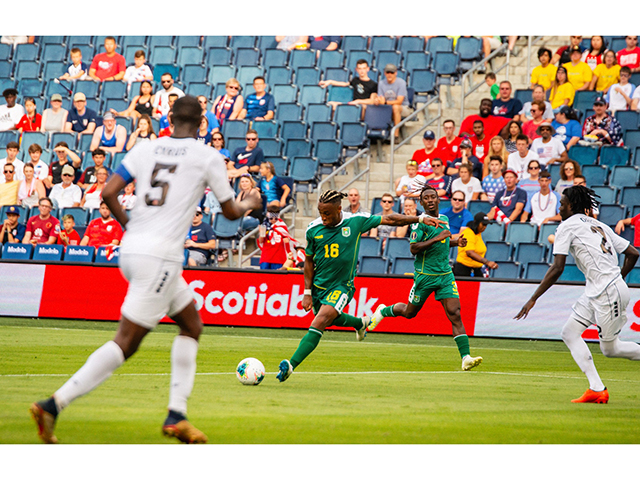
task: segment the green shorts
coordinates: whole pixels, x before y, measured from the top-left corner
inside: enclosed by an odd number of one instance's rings
[[[422,306],[432,292],[435,292],[435,300],[440,300],[448,298],[459,298],[458,289],[453,272],[443,275],[427,275],[416,273],[414,279],[414,283],[409,295],[409,303],[418,306]]]
[[[325,290],[315,286],[312,287],[313,310],[314,314],[318,313],[322,304],[329,305],[336,309],[340,313],[342,313],[343,309],[349,304],[355,292],[355,288],[344,285],[337,285]]]

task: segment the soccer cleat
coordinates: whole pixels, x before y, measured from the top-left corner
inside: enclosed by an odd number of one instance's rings
[[[594,391],[589,389],[579,398],[571,400],[572,403],[588,403],[607,404],[609,399],[608,389],[607,391],[606,387],[603,391]]]
[[[43,409],[40,402],[34,402],[29,409],[31,415],[38,427],[38,435],[44,443],[50,444],[54,444],[58,443],[58,440],[54,433],[56,417]]]
[[[369,322],[367,329],[369,331],[373,331],[382,320],[384,318],[381,313],[382,309],[386,307],[386,305],[382,304],[380,304],[375,311],[373,315],[369,318],[365,317]]]
[[[369,327],[370,321],[369,317],[365,316],[362,320],[363,321],[363,325],[362,329],[356,330],[356,337],[358,341],[362,341],[364,340],[366,336],[367,329],[368,325]]]
[[[477,366],[482,362],[483,358],[481,357],[471,357],[469,354],[462,359],[462,370],[467,371]]]
[[[279,367],[279,371],[276,377],[280,382],[285,382],[293,372],[293,368],[289,360],[285,360],[280,361]]]
[[[162,432],[165,436],[175,438],[184,443],[189,444],[202,444],[207,442],[208,440],[207,436],[202,432],[196,428],[186,420],[182,420],[174,424],[163,425]]]

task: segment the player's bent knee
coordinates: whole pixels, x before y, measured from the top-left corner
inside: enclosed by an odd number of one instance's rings
[[[600,344],[600,349],[604,356],[609,357],[617,357],[618,351],[616,347],[616,341],[602,341],[601,339]]]

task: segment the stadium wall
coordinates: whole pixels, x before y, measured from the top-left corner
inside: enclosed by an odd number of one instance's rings
[[[0,263],[0,316],[57,318],[117,321],[127,285],[118,268],[61,264]],[[301,308],[303,281],[301,272],[264,272],[241,270],[193,270],[184,270],[184,277],[191,289],[204,323],[210,325],[308,329],[312,316]],[[512,318],[537,287],[537,283],[482,281],[458,281],[463,319],[469,336],[529,339],[560,339],[560,332],[571,311],[571,306],[584,290],[584,285],[555,285],[539,300],[527,319],[516,321]],[[370,315],[379,303],[406,302],[413,277],[387,276],[360,276],[356,281],[356,294],[345,311],[355,316]],[[376,332],[446,335],[451,334],[451,328],[441,306],[431,296],[416,319],[388,318],[377,327]],[[640,342],[640,288],[631,288],[631,302],[627,312],[629,319],[621,334],[621,339]],[[588,339],[597,339],[597,329],[589,328],[583,336]]]

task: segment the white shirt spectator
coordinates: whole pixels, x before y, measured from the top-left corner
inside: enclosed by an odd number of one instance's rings
[[[605,97],[609,104],[609,109],[612,114],[619,110],[628,110],[629,106],[624,96],[616,91],[616,88],[620,88],[628,97],[633,98],[636,88],[633,84],[629,83],[622,85],[618,83],[611,86],[607,93]]]
[[[74,204],[80,204],[82,197],[82,190],[77,185],[73,184],[69,185],[66,189],[61,182],[53,186],[49,197],[54,201],[54,206],[57,202],[57,208],[69,208],[74,206]]]
[[[522,180],[524,178],[528,178],[529,176],[527,169],[529,161],[534,160],[539,160],[538,156],[533,150],[529,150],[527,154],[523,159],[517,150],[508,156],[507,164],[507,168],[513,170],[518,173],[518,180]]]
[[[17,104],[10,109],[6,105],[0,105],[0,131],[6,131],[14,128],[19,122],[21,118],[25,115],[25,111],[22,105]]]
[[[166,115],[169,111],[169,95],[174,93],[178,95],[178,98],[185,96],[184,92],[180,89],[174,86],[169,90],[161,89],[155,94],[154,105],[154,115],[157,110],[159,110],[162,116]]]
[[[463,183],[461,178],[458,178],[452,182],[451,191],[453,192],[460,191],[464,193],[465,197],[465,204],[468,205],[472,198],[473,193],[477,192],[479,193],[483,192],[480,180],[472,176],[467,184]]]
[[[566,149],[563,143],[559,138],[551,137],[548,143],[543,143],[543,139],[540,137],[533,140],[530,149],[530,151],[534,152],[538,157],[539,162],[543,165],[547,165],[548,161],[554,158],[559,158],[560,156]]]
[[[544,100],[545,107],[545,111],[541,117],[546,120],[553,120],[554,118],[553,110],[550,102]],[[529,120],[533,119],[533,118],[530,112],[532,103],[531,101],[524,103],[522,110],[519,113],[519,115],[523,115]]]
[[[48,176],[49,171],[49,167],[41,158],[34,166],[33,164],[34,170],[34,178],[36,178],[40,180],[45,180]]]
[[[134,65],[127,68],[123,77],[123,81],[127,82],[130,87],[133,82],[142,81],[151,76],[152,78],[153,74],[150,68],[147,64],[144,64],[139,68]]]
[[[544,219],[555,216],[559,213],[560,195],[554,191],[550,191],[546,196],[539,192],[534,193],[528,201],[524,209],[527,212],[531,214],[530,222],[540,226]]]

